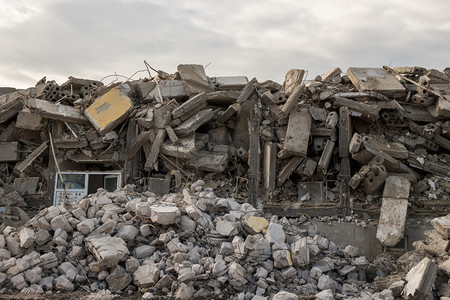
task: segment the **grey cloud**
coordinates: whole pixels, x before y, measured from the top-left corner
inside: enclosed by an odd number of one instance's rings
[[[98,79],[115,72],[127,76],[144,67],[143,60],[147,60],[156,68],[173,73],[179,63],[195,63],[208,64],[207,73],[212,76],[225,75],[246,75],[260,80],[271,79],[281,82],[290,68],[304,68],[309,70],[309,79],[338,65],[344,72],[348,66],[415,65],[444,69],[450,57],[448,53],[450,24],[446,1],[440,0],[426,6],[420,1],[408,1],[407,5],[402,1],[317,1],[313,3],[286,0],[278,1],[184,1],[104,0],[92,1],[49,1],[39,14],[34,11],[28,19],[8,27],[0,27],[0,35],[3,42],[0,51],[0,85],[30,86],[44,75],[59,82],[71,75]],[[146,73],[140,73],[135,77],[144,77]]]

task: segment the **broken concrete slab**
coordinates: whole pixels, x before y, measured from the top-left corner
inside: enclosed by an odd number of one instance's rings
[[[403,290],[403,297],[406,299],[432,299],[432,288],[435,280],[438,267],[433,261],[426,257],[418,264],[412,268],[407,274],[405,278],[407,282]]]
[[[177,66],[177,70],[180,75],[181,79],[185,82],[186,86],[186,93],[189,95],[201,93],[205,91],[212,91],[210,86],[203,66],[195,64],[181,64]]]
[[[89,121],[83,114],[79,109],[73,107],[52,102],[44,100],[31,98],[33,99],[29,99],[29,107],[31,112],[37,113],[41,114],[44,118],[55,120],[64,121],[70,123],[88,124]]]
[[[410,181],[402,177],[394,176],[389,176],[386,182],[383,194],[382,205],[380,211],[380,217],[376,237],[383,245],[391,247],[395,246],[403,237],[407,212]],[[398,193],[395,192],[396,190],[403,191]],[[393,196],[395,197],[388,197]]]
[[[406,91],[405,87],[404,87],[394,75],[382,68],[360,68],[350,67],[347,71],[348,76],[354,85],[360,92],[369,91],[375,91],[389,97],[399,97],[404,95]]]
[[[185,163],[185,167],[188,168],[196,169],[204,171],[215,172],[222,172],[226,169],[228,161],[228,153],[215,152],[203,151],[198,151],[198,153],[194,155],[191,159],[188,159]]]
[[[179,136],[185,136],[190,134],[195,131],[201,126],[210,121],[214,116],[214,110],[210,108],[209,109],[205,109],[200,111],[185,121],[183,122],[175,128],[174,127],[174,132]]]
[[[300,157],[306,157],[309,141],[311,125],[311,116],[308,109],[303,109],[299,111],[294,111],[290,114],[286,137],[283,149],[286,155],[290,156],[294,155]]]

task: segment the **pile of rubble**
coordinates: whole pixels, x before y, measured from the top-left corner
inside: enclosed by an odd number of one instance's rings
[[[371,282],[375,279],[385,279],[395,268],[382,260],[371,262],[359,255],[357,247],[348,246],[343,249],[331,241],[308,230],[308,219],[304,216],[293,219],[264,215],[247,203],[240,204],[232,198],[218,198],[211,188],[206,188],[203,181],[198,181],[179,193],[166,195],[161,198],[149,192],[139,193],[130,185],[113,193],[103,190],[82,199],[79,203],[45,209],[20,228],[2,226],[0,240],[0,292],[42,293],[67,292],[79,289],[94,293],[107,289],[114,293],[127,295],[141,292],[145,300],[160,297],[170,299],[190,299],[194,297],[201,299],[221,298],[263,300],[276,295],[272,299],[300,299],[295,295],[314,296],[318,299],[390,299],[402,292],[407,299],[422,299],[431,294],[431,288],[436,278],[436,289],[448,291],[449,261],[447,253],[450,228],[450,217],[433,220],[436,232],[445,235],[447,248],[429,245],[417,247],[445,261],[438,267],[443,273],[436,277],[437,265],[415,252],[406,258],[400,258],[406,275],[403,279],[397,274],[395,283],[381,290]],[[433,231],[433,239],[441,237]]]
[[[245,76],[208,77],[202,65],[179,65],[176,73],[170,75],[160,70],[155,77],[104,86],[100,81],[72,78],[61,85],[43,78],[33,87],[25,90],[11,91],[0,96],[0,146],[6,150],[0,152],[3,186],[13,185],[23,197],[35,195],[53,200],[56,174],[65,170],[121,170],[124,174],[124,183],[138,185],[157,194],[179,191],[185,182],[198,178],[214,178],[221,190],[216,192],[256,205],[260,203],[277,212],[291,208],[314,214],[315,210],[303,210],[309,207],[321,207],[324,214],[332,215],[371,210],[378,211],[382,188],[388,175],[400,175],[415,185],[410,200],[412,209],[419,212],[446,210],[450,186],[447,177],[450,172],[448,152],[450,148],[450,134],[449,69],[441,71],[417,67],[403,68],[349,68],[344,76],[338,67],[307,83],[304,79],[305,70],[293,69],[287,73],[283,86],[272,81],[258,82],[255,78],[249,81]]]

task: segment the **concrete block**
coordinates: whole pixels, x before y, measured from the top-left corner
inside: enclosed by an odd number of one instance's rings
[[[179,74],[181,78],[186,84],[186,91],[188,95],[194,94],[201,93],[205,91],[212,91],[209,85],[208,79],[205,72],[203,65],[189,64],[180,64],[177,68]]]
[[[386,179],[385,186],[383,193],[383,197],[394,198],[404,199],[408,199],[409,198],[410,190],[410,185],[411,187],[410,181],[403,177],[395,176],[390,176]]]
[[[61,104],[49,101],[37,99],[29,99],[29,103],[30,111],[32,112],[36,111],[46,119],[57,120],[70,123],[84,124],[88,124],[89,121],[83,114],[80,110],[74,107]]]
[[[115,236],[116,237],[120,238],[127,242],[127,241],[131,241],[135,238],[139,231],[139,229],[132,225],[126,225],[122,227],[121,227]]]
[[[133,252],[133,256],[138,259],[140,259],[145,258],[150,256],[155,252],[156,248],[155,246],[148,245],[144,245],[142,246],[136,247]]]
[[[87,219],[83,221],[82,221],[76,225],[78,231],[85,235],[87,235],[91,233],[94,229],[95,227],[95,223],[94,219]]]
[[[274,267],[278,269],[283,269],[289,267],[293,265],[293,260],[292,262],[291,254],[289,250],[277,250],[272,253],[272,254],[274,262]]]
[[[281,291],[274,295],[275,296],[271,299],[274,300],[297,300],[299,299],[298,296],[292,293],[285,291]]]
[[[238,234],[239,230],[238,224],[236,222],[222,221],[218,221],[216,224],[216,232],[223,236],[233,236],[237,234]]]
[[[28,228],[24,228],[19,232],[20,246],[23,248],[27,248],[31,246],[34,242],[36,237],[35,233],[32,229]]]
[[[0,162],[3,162],[16,161],[20,160],[20,155],[19,146],[18,142],[0,142],[0,147],[3,151],[0,151]]]
[[[318,281],[317,288],[320,290],[330,290],[335,291],[337,286],[337,282],[330,278],[330,276],[324,274],[320,276]]]
[[[291,245],[291,249],[293,265],[298,268],[299,267],[303,267],[308,265],[309,263],[309,251],[308,247],[307,238],[305,237],[301,238],[296,242]]]
[[[126,288],[132,281],[132,277],[130,273],[126,273],[124,274],[110,274],[106,279],[107,284],[108,282],[108,289],[112,291],[110,292],[117,293],[118,293]]]
[[[22,290],[23,288],[28,287],[28,284],[27,284],[23,275],[23,273],[19,273],[11,278],[10,281],[14,287],[14,288],[18,290]]]
[[[90,236],[85,239],[85,244],[87,248],[95,257],[98,261],[108,267],[116,266],[120,262],[126,260],[129,254],[128,248],[125,242],[121,238],[113,237],[107,235],[101,236],[96,236]]]
[[[431,223],[436,231],[437,232],[443,237],[446,239],[450,239],[450,215],[432,219],[431,222]]]
[[[153,205],[155,206],[151,206],[151,221],[162,225],[178,224],[180,222],[181,214],[180,210],[175,206],[171,206]]]
[[[270,223],[267,229],[265,236],[268,241],[272,244],[277,243],[281,244],[285,242],[285,234],[282,225],[274,223]]]
[[[186,159],[192,158],[195,154],[197,150],[196,145],[196,133],[192,133],[184,137],[179,137],[176,144],[175,144],[168,140],[164,142],[161,146],[160,152],[166,155],[179,158]]]
[[[154,285],[158,282],[159,278],[160,272],[158,265],[154,264],[148,264],[150,265],[145,265],[138,267],[136,271],[133,274],[133,281],[136,286],[142,288],[149,287]]]
[[[287,94],[287,95],[291,95],[296,86],[301,85],[305,72],[305,70],[299,69],[291,69],[286,73],[285,78],[281,91]]]
[[[267,219],[260,217],[250,216],[244,220],[243,225],[246,230],[251,234],[256,234],[261,232],[267,227],[269,222],[268,223]]]
[[[70,292],[74,290],[75,288],[74,284],[68,279],[63,275],[61,275],[55,279],[55,288],[59,291],[66,292]]]
[[[138,91],[142,98],[146,101],[151,101],[157,99],[159,103],[163,101],[160,98],[160,92],[163,99],[166,98],[172,99],[174,98],[179,99],[183,98],[187,96],[186,87],[185,83],[180,80],[160,80],[158,84],[159,88],[157,86],[155,81],[141,82],[138,86]]]
[[[94,103],[87,108],[84,113],[96,130],[102,135],[103,135],[112,130],[125,120],[133,106],[132,100],[127,96],[131,91],[129,84],[123,84],[120,86],[112,89],[108,92],[94,101]]]
[[[65,277],[71,281],[73,281],[77,275],[78,273],[78,269],[72,263],[68,262],[63,262],[62,264],[58,266],[58,270],[60,274],[65,275]]]

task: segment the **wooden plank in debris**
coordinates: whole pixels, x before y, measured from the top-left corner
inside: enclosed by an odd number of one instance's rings
[[[286,165],[281,171],[278,176],[278,178],[277,185],[280,186],[284,183],[297,168],[300,164],[303,161],[304,157],[295,156],[290,159],[290,160]]]
[[[196,95],[176,108],[172,111],[172,115],[173,119],[182,117],[185,114],[194,109],[203,108],[207,105],[206,98],[206,94],[207,93],[203,92],[201,93]]]
[[[201,111],[197,113],[193,116],[179,125],[178,127],[174,128],[174,132],[179,136],[184,136],[188,135],[196,130],[201,126],[210,121],[214,116],[214,110],[210,108]]]
[[[145,164],[145,169],[148,170],[152,170],[155,165],[157,161],[159,154],[161,146],[163,143],[166,136],[166,131],[163,129],[158,129],[157,132],[156,137],[152,145],[150,153]]]
[[[296,110],[291,112],[289,119],[285,141],[284,146],[284,152],[288,155],[293,155],[301,157],[306,157],[308,148],[310,135],[311,125],[312,120],[308,109],[302,109],[299,111]]]
[[[20,159],[19,146],[18,142],[0,142],[0,162],[18,161]]]
[[[25,171],[26,168],[31,165],[34,160],[47,149],[48,145],[48,141],[44,141],[41,145],[36,148],[31,154],[26,157],[26,159],[19,163],[14,167],[14,171],[19,174]]]
[[[59,104],[44,100],[31,98],[29,101],[30,110],[38,111],[44,118],[56,120],[65,121],[69,123],[73,123],[88,124],[89,120],[85,117],[79,109],[70,106]]]
[[[248,174],[249,182],[249,203],[256,207],[257,201],[257,191],[259,186],[260,158],[260,141],[259,128],[261,112],[259,108],[255,105],[251,112],[249,122],[249,130],[250,142],[248,162],[249,168]]]

